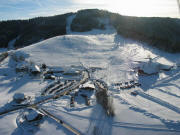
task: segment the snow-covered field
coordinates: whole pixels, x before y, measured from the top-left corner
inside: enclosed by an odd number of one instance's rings
[[[112,27],[108,26],[106,30],[93,30],[89,32],[75,33],[70,31],[69,26],[73,18],[71,16],[67,27],[68,35],[55,37],[32,45],[21,49],[12,51],[11,53],[24,55],[26,61],[30,61],[39,64],[45,63],[47,66],[56,67],[80,66],[83,64],[86,68],[95,67],[102,68],[102,70],[95,71],[91,76],[92,79],[102,79],[109,85],[109,93],[113,98],[113,103],[115,110],[115,117],[108,117],[104,112],[100,105],[96,103],[96,99],[93,92],[89,94],[91,105],[86,107],[83,97],[79,96],[75,98],[75,107],[70,107],[70,96],[66,95],[54,100],[52,100],[41,105],[42,108],[44,108],[60,119],[64,121],[84,135],[94,135],[92,134],[104,135],[180,135],[180,67],[176,66],[180,64],[180,54],[171,54],[152,48],[145,44],[124,38],[118,35]],[[3,108],[6,104],[12,100],[14,94],[20,92],[33,97],[39,97],[42,91],[50,82],[24,74],[18,73],[15,72],[15,63],[10,56],[0,63],[0,108]],[[35,131],[29,131],[17,126],[17,117],[22,110],[18,110],[0,116],[0,135],[22,135],[34,134],[38,135],[53,134],[70,135],[72,133],[52,119],[45,117],[43,121]],[[162,64],[170,64],[174,67],[169,71],[161,71],[157,74],[149,76],[139,76],[133,69],[149,57],[153,58],[158,57],[157,61],[161,61]],[[123,90],[113,86],[112,83],[123,83],[131,81],[132,80],[141,84],[142,86]],[[133,91],[137,91],[138,95],[134,96],[130,93]]]

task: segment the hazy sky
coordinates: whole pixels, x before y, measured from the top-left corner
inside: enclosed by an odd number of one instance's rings
[[[114,12],[119,13],[123,15],[136,16],[151,16],[172,17],[180,17],[180,13],[178,7],[177,0],[108,0],[56,0],[0,0],[0,20],[19,19],[24,19],[31,18],[39,16],[47,16],[59,14],[76,11],[80,9],[93,8],[105,9]]]

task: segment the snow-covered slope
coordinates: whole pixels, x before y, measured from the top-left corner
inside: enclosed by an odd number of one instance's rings
[[[79,66],[83,64],[86,68],[93,67],[103,68],[97,71],[92,74],[92,78],[104,80],[108,84],[110,89],[109,94],[114,98],[115,117],[107,117],[100,106],[101,105],[96,104],[94,95],[91,96],[92,105],[87,107],[82,104],[84,98],[80,97],[77,101],[78,106],[73,108],[69,107],[70,96],[64,96],[60,99],[45,103],[42,107],[46,108],[50,112],[59,118],[68,123],[83,134],[91,135],[96,133],[104,135],[155,135],[179,135],[180,131],[180,77],[180,68],[176,66],[170,71],[165,72],[161,71],[158,75],[146,76],[138,76],[136,72],[132,69],[139,65],[134,61],[141,61],[149,56],[154,57],[158,56],[163,58],[163,62],[170,61],[173,65],[177,65],[180,61],[180,54],[170,54],[151,48],[144,44],[124,38],[118,35],[114,29],[109,26],[105,31],[95,30],[84,33],[72,33],[69,29],[69,34],[64,36],[58,36],[24,48],[11,52],[17,54],[21,54],[29,61],[39,64],[45,63],[47,66],[56,67],[66,67],[74,65]],[[26,74],[22,74],[16,73],[11,57],[9,57],[2,62],[1,61],[0,72],[0,103],[1,109],[6,103],[11,101],[15,93],[20,92],[30,96],[40,96],[42,90],[46,87],[49,82],[47,81],[43,82],[41,79],[35,78]],[[16,118],[20,111],[17,111],[0,116],[0,134],[6,135],[34,134],[39,135],[52,134],[72,134],[68,130],[63,127],[49,118],[45,118],[45,120],[35,132],[31,133],[30,131],[26,132],[20,127],[17,127],[16,122]],[[140,82],[142,86],[129,89],[121,90],[117,87],[112,86],[113,83],[122,82],[122,83],[131,81]],[[130,94],[131,92],[136,90],[138,93],[137,97]]]

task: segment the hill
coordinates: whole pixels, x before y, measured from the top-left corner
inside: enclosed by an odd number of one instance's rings
[[[94,9],[89,9],[85,10],[81,10],[76,13],[71,13],[60,15],[48,17],[40,17],[27,20],[20,20],[4,21],[0,22],[0,48],[6,48],[12,44],[17,48],[30,45],[30,44],[34,43],[56,36],[60,35],[64,35],[67,33],[66,29],[67,23],[66,19],[70,16],[75,15],[71,25],[71,30],[75,32],[82,32],[89,31],[93,29],[104,29],[105,20],[109,20],[110,25],[113,25],[119,35],[132,39],[139,41],[144,42],[150,45],[169,52],[180,52],[180,28],[179,30],[180,24],[180,19],[170,18],[148,17],[136,17],[124,16],[106,11],[102,10]]]
[[[14,42],[13,44],[15,48],[20,48],[24,46],[27,46],[34,43],[50,38],[56,36],[61,35],[65,35],[66,33],[66,18],[71,15],[73,14],[71,13],[67,13],[69,14],[60,15],[49,17],[39,17],[27,20],[14,20],[4,21],[0,22],[0,47],[3,48],[8,48],[8,44],[14,40]]]
[[[180,130],[180,95],[179,86],[180,76],[179,67],[180,59],[179,54],[172,54],[162,51],[156,49],[136,41],[119,36],[114,28],[109,26],[108,20],[104,25],[104,30],[100,30],[94,29],[87,32],[76,32],[68,31],[67,35],[57,36],[23,48],[9,51],[7,57],[1,61],[0,72],[0,124],[0,134],[14,135],[29,134],[48,135],[46,134],[60,135],[71,135],[73,132],[63,125],[65,123],[79,133],[90,135],[94,134],[113,135],[119,135],[120,132],[123,135],[150,135],[154,134],[165,135],[179,135]],[[145,69],[148,65],[147,58],[153,58],[153,63],[155,62],[170,65],[173,67],[168,71],[161,70],[157,73],[152,75],[139,75],[136,69],[142,65]],[[99,104],[97,99],[100,95],[107,96],[103,93],[97,95],[96,93],[99,89],[99,86],[108,88],[107,94],[108,94],[109,103],[114,109],[115,115],[110,117],[106,113],[106,112]],[[42,64],[46,65],[41,70],[40,75],[31,74],[33,64],[42,68]],[[71,20],[75,16],[67,18],[68,27],[72,26]],[[83,73],[88,71],[91,75],[87,78]],[[26,100],[21,102],[17,100],[18,96],[22,101],[25,94]],[[40,118],[34,120],[38,113],[42,114]],[[17,110],[10,112],[6,110],[17,108]],[[59,91],[60,97],[56,96]],[[56,116],[53,120],[51,116]],[[29,108],[25,107],[29,104]],[[84,76],[86,81],[84,83]],[[91,90],[88,90],[90,86]]]

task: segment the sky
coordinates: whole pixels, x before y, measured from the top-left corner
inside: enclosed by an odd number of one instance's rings
[[[26,19],[41,16],[49,16],[66,13],[69,12],[75,12],[81,9],[89,9],[96,8],[103,9],[124,15],[133,16],[145,16],[149,17],[152,16],[169,17],[180,18],[180,11],[178,7],[178,1],[180,0],[108,0],[56,0],[0,0],[0,20]]]

